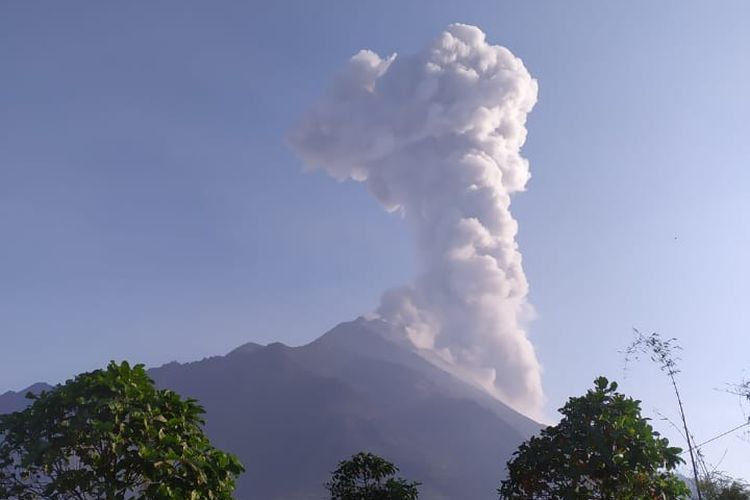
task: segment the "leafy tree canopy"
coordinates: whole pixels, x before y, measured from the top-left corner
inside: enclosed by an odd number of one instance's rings
[[[38,396],[28,395],[33,401],[26,410],[0,416],[0,498],[69,500],[105,499],[110,500],[141,499],[230,499],[237,476],[244,470],[237,457],[213,448],[202,430],[204,409],[194,400],[185,400],[172,391],[156,389],[142,365],[132,367],[125,362],[118,364],[113,362],[105,369],[83,374]]]
[[[732,478],[723,474],[714,473],[709,474],[700,481],[700,488],[704,498],[707,500],[750,500],[750,489],[744,481]]]
[[[617,384],[601,377],[595,380],[595,387],[583,396],[571,398],[560,411],[563,417],[558,425],[549,427],[520,446],[507,465],[509,474],[498,491],[502,498],[515,499],[636,499],[689,498],[689,488],[671,471],[682,462],[679,448],[670,447],[667,439],[659,436],[641,414],[640,402],[616,392]]]
[[[418,487],[420,483],[393,477],[400,470],[395,465],[382,458],[370,453],[359,453],[347,460],[340,462],[338,468],[333,472],[331,481],[325,485],[331,496],[331,500],[416,500],[418,496]]]

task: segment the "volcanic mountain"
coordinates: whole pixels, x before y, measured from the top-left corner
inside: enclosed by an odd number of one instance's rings
[[[225,355],[185,364],[171,363],[149,371],[158,385],[199,400],[206,410],[207,432],[217,447],[234,452],[248,470],[239,480],[236,498],[244,500],[294,500],[326,498],[323,484],[339,461],[359,451],[370,451],[397,463],[404,477],[422,482],[420,497],[431,500],[478,500],[496,498],[495,491],[504,475],[505,463],[520,442],[539,430],[541,426],[486,394],[430,363],[399,340],[390,326],[382,321],[361,318],[338,326],[311,343],[297,348],[275,343],[265,346],[248,343]],[[0,414],[22,408],[24,391],[0,395]],[[37,392],[50,386],[38,384],[28,389]]]

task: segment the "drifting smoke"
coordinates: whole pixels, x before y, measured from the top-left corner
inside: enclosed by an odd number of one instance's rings
[[[538,414],[542,401],[540,366],[523,326],[532,313],[526,299],[528,288],[515,238],[518,227],[509,210],[511,193],[523,190],[529,178],[528,162],[519,154],[526,137],[525,118],[536,102],[537,86],[520,60],[505,48],[488,44],[482,31],[472,26],[453,24],[425,50],[413,56],[382,58],[366,49],[353,56],[325,96],[305,114],[290,135],[290,143],[308,166],[321,168],[336,178],[366,182],[373,195],[390,211],[401,211],[414,230],[423,271],[411,285],[385,292],[377,313],[385,320],[403,327],[417,351],[529,415]]]

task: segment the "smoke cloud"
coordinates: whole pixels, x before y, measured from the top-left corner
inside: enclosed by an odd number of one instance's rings
[[[542,404],[541,369],[524,327],[533,312],[527,301],[528,286],[515,237],[519,226],[510,213],[511,194],[523,190],[529,178],[528,161],[519,154],[526,137],[525,119],[537,100],[537,84],[517,57],[504,47],[487,44],[483,31],[473,26],[453,24],[422,51],[414,55],[382,57],[364,49],[350,59],[329,90],[301,119],[288,138],[293,148],[309,168],[321,168],[337,179],[362,181],[387,210],[401,212],[415,234],[422,270],[411,284],[385,292],[377,313],[384,319],[403,328],[414,347],[421,354],[527,414],[538,415]]]

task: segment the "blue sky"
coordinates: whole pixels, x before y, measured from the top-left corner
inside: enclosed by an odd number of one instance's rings
[[[699,442],[744,420],[738,401],[722,392],[724,385],[746,376],[750,312],[750,145],[747,120],[750,110],[750,5],[743,1],[579,2],[296,1],[292,2],[130,2],[126,4],[5,2],[0,7],[0,391],[22,388],[37,380],[58,381],[116,358],[154,364],[220,354],[245,341],[305,343],[336,324],[375,308],[384,289],[410,280],[418,266],[404,221],[385,212],[360,184],[339,183],[321,174],[304,174],[283,137],[300,112],[320,94],[335,71],[358,49],[368,48],[382,54],[415,52],[453,21],[477,24],[491,41],[518,54],[540,85],[539,101],[531,115],[525,155],[531,161],[532,177],[527,192],[515,196],[512,209],[520,225],[519,241],[537,315],[529,331],[545,370],[544,385],[551,417],[568,396],[583,392],[599,373],[623,381],[622,389],[644,400],[646,413],[676,416],[667,382],[654,367],[639,362],[624,377],[622,353],[633,327],[678,337],[683,346],[681,383]],[[705,450],[715,462],[729,449],[721,467],[738,474],[750,469],[750,444],[733,435]],[[673,436],[667,423],[656,426]]]

